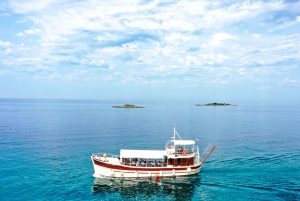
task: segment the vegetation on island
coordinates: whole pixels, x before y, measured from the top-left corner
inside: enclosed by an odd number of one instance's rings
[[[145,108],[142,106],[138,106],[130,104],[124,104],[126,105],[118,106],[113,106],[111,107],[118,108]]]
[[[196,104],[196,106],[235,106],[237,105],[233,105],[228,103],[209,103],[207,104]]]

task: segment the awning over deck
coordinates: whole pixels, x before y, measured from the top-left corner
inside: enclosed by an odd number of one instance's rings
[[[163,159],[163,156],[168,154],[167,153],[166,150],[129,150],[121,149],[120,152],[120,157],[123,158],[148,158]]]
[[[194,145],[195,143],[195,141],[191,140],[171,140],[173,141],[175,146],[178,145]]]

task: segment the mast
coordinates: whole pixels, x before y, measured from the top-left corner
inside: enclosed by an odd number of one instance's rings
[[[175,141],[176,134],[175,123],[175,119],[174,119],[173,132],[174,130],[173,135],[173,140]]]
[[[174,121],[173,131],[174,129],[173,136],[173,140],[175,140],[175,139],[176,135],[175,137],[176,132],[175,127],[175,123]]]

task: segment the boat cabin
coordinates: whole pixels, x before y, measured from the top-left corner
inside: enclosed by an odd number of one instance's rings
[[[182,140],[181,138],[174,128],[174,135],[165,145],[165,150],[132,150],[120,149],[120,164],[128,166],[151,167],[169,167],[188,166],[192,166],[200,162],[199,153],[197,145],[195,148],[195,140]],[[178,139],[176,139],[176,134]]]

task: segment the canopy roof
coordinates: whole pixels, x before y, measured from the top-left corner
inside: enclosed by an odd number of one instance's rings
[[[121,149],[120,152],[120,157],[123,158],[154,158],[159,159],[157,158],[163,159],[164,155],[168,155],[167,154],[166,150],[131,150]]]
[[[175,146],[178,145],[194,145],[195,143],[195,141],[191,140],[171,140],[173,141]]]

